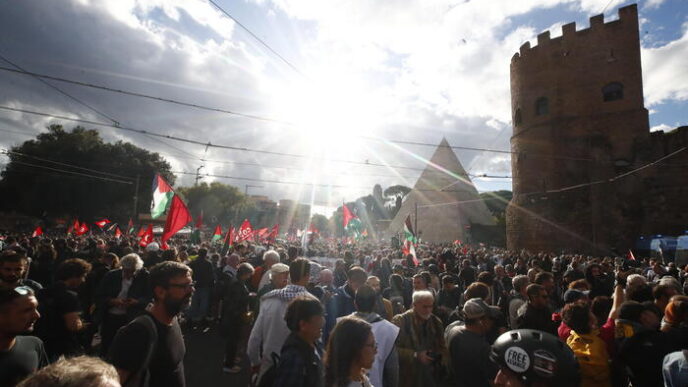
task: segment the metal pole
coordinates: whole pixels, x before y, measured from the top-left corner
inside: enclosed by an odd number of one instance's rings
[[[415,206],[415,213],[414,228],[414,232],[416,235],[417,238],[419,233],[417,224],[418,222],[418,204],[416,201]]]
[[[137,174],[136,179],[135,189],[134,198],[134,212],[133,216],[136,221],[138,221],[137,213],[138,197],[139,189],[139,185],[140,175]]]

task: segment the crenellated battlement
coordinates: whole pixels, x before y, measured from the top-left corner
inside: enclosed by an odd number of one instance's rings
[[[512,65],[522,59],[541,51],[546,51],[550,47],[556,49],[561,47],[565,43],[581,38],[594,38],[594,35],[606,33],[605,29],[612,28],[616,28],[620,25],[625,25],[637,29],[638,22],[637,3],[618,9],[618,19],[605,23],[603,14],[596,15],[589,18],[589,28],[576,31],[576,22],[569,23],[562,26],[562,35],[555,38],[550,38],[550,31],[545,31],[537,35],[537,45],[531,47],[530,42],[526,42],[520,47],[519,52],[515,53],[512,58]]]

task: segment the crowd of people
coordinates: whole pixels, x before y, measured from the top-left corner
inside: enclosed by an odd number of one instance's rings
[[[36,238],[16,233],[6,233],[0,241],[0,386],[184,386],[185,330],[217,331],[225,341],[224,359],[206,359],[229,374],[251,373],[253,386],[305,387],[536,386],[688,386],[688,266],[682,268],[661,259],[636,259],[513,251],[485,246],[418,244],[415,257],[381,242],[367,241],[350,245],[328,239],[314,240],[307,252],[285,241],[267,245],[244,242],[227,249],[209,242],[196,245],[185,239],[174,239],[165,251],[155,241],[143,247],[135,237],[46,235]]]

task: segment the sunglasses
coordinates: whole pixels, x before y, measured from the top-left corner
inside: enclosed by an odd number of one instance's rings
[[[2,292],[2,296],[0,296],[0,303],[5,303],[13,300],[16,298],[29,295],[33,295],[34,293],[33,289],[27,286],[19,286],[12,289],[7,290]]]

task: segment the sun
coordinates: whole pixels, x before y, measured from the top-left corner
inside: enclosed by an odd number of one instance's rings
[[[345,146],[359,145],[362,135],[371,134],[377,123],[374,107],[374,101],[369,100],[370,92],[362,81],[350,75],[342,74],[322,73],[314,77],[299,78],[279,86],[274,94],[272,108],[279,119],[288,122],[289,129],[298,134],[300,143],[312,151],[325,151],[332,157],[332,152]]]

